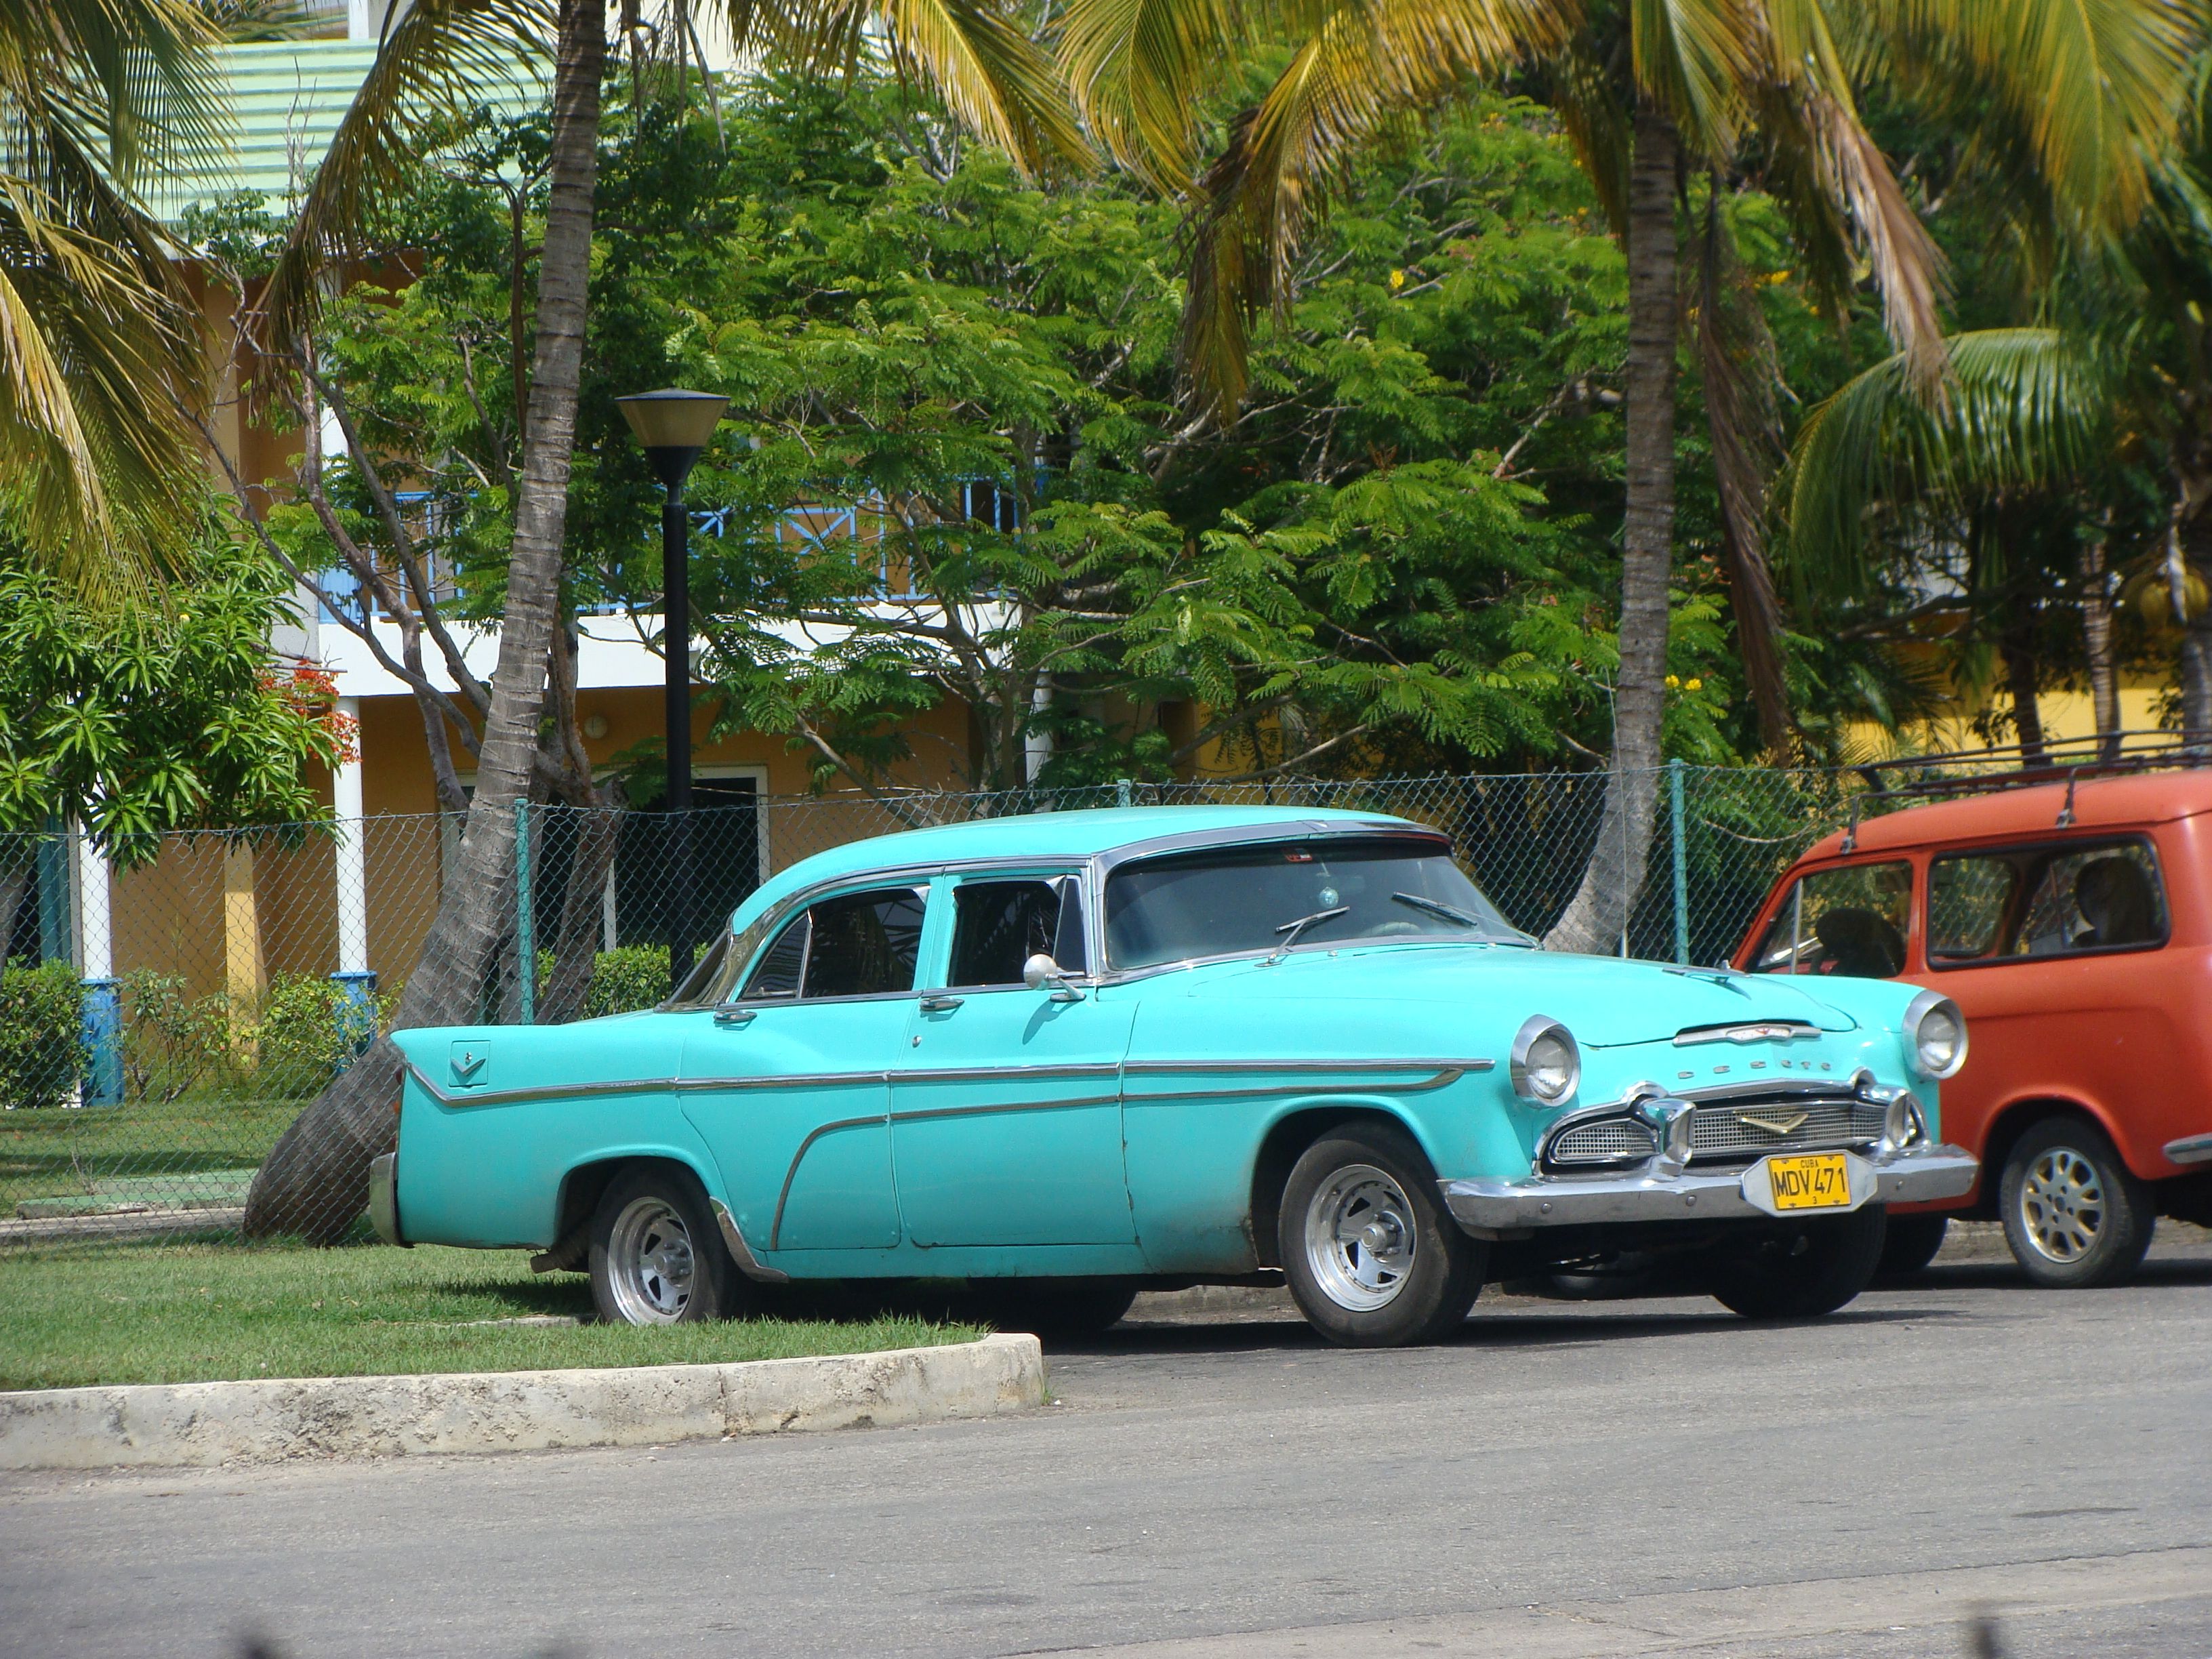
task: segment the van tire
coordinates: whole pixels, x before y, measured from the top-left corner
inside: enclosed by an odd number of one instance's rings
[[[2094,1288],[2123,1284],[2134,1275],[2151,1243],[2157,1215],[2148,1185],[2129,1171],[2107,1135],[2080,1117],[2053,1115],[2032,1125],[2010,1149],[2000,1184],[2000,1214],[2010,1250],[2028,1279],[2048,1288]]]

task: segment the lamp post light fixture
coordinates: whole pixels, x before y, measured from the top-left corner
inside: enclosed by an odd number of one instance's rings
[[[665,389],[616,399],[665,490],[663,507],[665,712],[667,773],[667,927],[672,991],[689,975],[692,957],[690,919],[692,875],[689,816],[691,805],[690,623],[687,514],[682,495],[688,474],[706,447],[729,401],[720,395],[676,389]]]

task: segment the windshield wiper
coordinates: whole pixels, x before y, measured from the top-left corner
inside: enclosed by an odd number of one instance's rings
[[[1483,919],[1468,911],[1444,902],[1399,890],[1390,895],[1394,900],[1468,927],[1486,933],[1488,925]]]
[[[1285,935],[1282,942],[1267,960],[1268,966],[1280,961],[1307,928],[1321,922],[1348,914],[1350,907],[1340,905],[1313,913],[1278,927],[1275,931],[1279,934]]]

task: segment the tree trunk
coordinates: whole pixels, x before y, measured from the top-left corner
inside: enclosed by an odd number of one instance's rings
[[[2207,599],[2191,608],[2187,605],[2188,582],[2177,607],[2189,611],[2184,618],[2179,669],[2182,723],[2185,741],[2202,750],[2197,762],[2212,765],[2212,510],[2202,508],[2183,526],[2181,542],[2184,572],[2196,578],[2195,592]],[[2212,483],[2206,483],[2197,499],[2212,495]]]
[[[2099,760],[2116,759],[2119,748],[2120,719],[2112,627],[2112,619],[2106,563],[2107,520],[2081,548],[2080,564],[2081,617]]]
[[[561,814],[569,823],[573,844],[568,878],[555,944],[555,966],[538,1002],[538,1019],[544,1024],[567,1023],[581,1016],[603,932],[605,884],[617,851],[621,815],[613,810],[569,808]]]
[[[2037,662],[2032,632],[2016,631],[2009,633],[2000,646],[2014,709],[2017,736],[2024,763],[2031,766],[2043,764],[2049,759],[2037,701]]]
[[[445,885],[439,911],[393,1017],[397,1027],[467,1023],[480,1017],[482,1000],[512,922],[515,801],[526,794],[537,753],[552,633],[557,623],[565,520],[586,311],[605,15],[601,0],[562,0],[547,209],[524,457],[498,656],[473,796],[462,839],[460,879]],[[368,1164],[393,1143],[398,1054],[385,1039],[310,1103],[273,1148],[252,1182],[243,1225],[249,1237],[283,1232],[328,1243],[344,1236],[366,1206]]]
[[[1636,114],[1627,214],[1629,334],[1626,382],[1626,517],[1613,759],[1597,838],[1579,889],[1544,942],[1549,949],[1584,951],[1617,950],[1642,888],[1654,823],[1662,756],[1674,491],[1674,420],[1677,333],[1675,181],[1677,136],[1667,118],[1644,108]]]

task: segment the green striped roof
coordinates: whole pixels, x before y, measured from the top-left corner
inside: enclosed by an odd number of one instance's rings
[[[191,204],[248,190],[260,192],[276,210],[315,168],[376,57],[374,41],[310,40],[230,46],[221,49],[234,127],[234,144],[224,166],[176,174],[155,197],[155,206],[172,218]],[[544,94],[533,66],[518,60],[507,84],[490,90],[486,101],[504,111],[520,111],[537,105]]]

